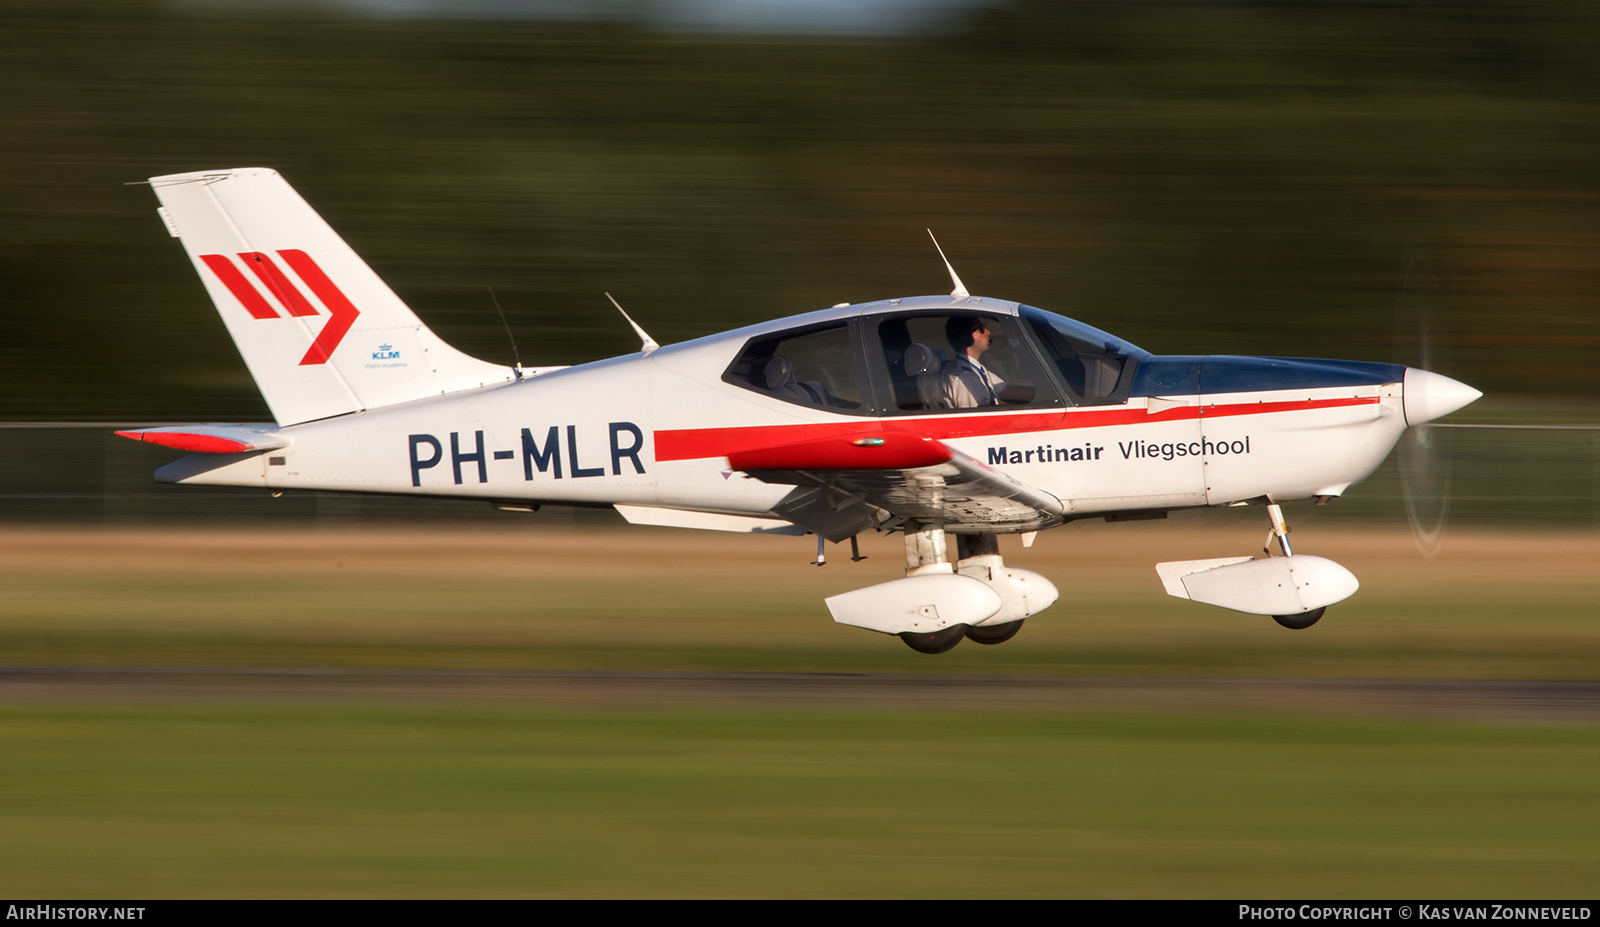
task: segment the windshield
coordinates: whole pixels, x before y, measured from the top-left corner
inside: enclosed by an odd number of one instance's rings
[[[1068,387],[1085,404],[1102,404],[1119,401],[1119,386],[1128,363],[1149,356],[1147,352],[1115,336],[1075,320],[1030,306],[1019,306],[1020,313],[1028,322]]]

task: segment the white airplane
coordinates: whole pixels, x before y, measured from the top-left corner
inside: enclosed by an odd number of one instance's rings
[[[1403,432],[1474,402],[1480,392],[1437,373],[1393,364],[1272,357],[1154,355],[1078,321],[1014,302],[970,295],[946,261],[954,293],[843,305],[663,347],[644,334],[638,353],[569,367],[510,368],[468,357],[437,338],[274,170],[249,168],[151,177],[168,232],[181,240],[268,404],[276,424],[204,424],[117,432],[192,453],[156,471],[158,482],[479,499],[516,511],[551,504],[613,507],[630,523],[753,533],[817,535],[818,551],[868,530],[904,533],[907,577],[828,598],[835,621],[900,637],[921,653],[944,652],[963,640],[1002,643],[1059,595],[1048,578],[1002,562],[996,536],[1018,532],[1027,547],[1037,531],[1081,518],[1150,519],[1184,507],[1264,505],[1279,553],[1156,564],[1168,593],[1306,628],[1358,588],[1356,577],[1333,561],[1292,551],[1280,506],[1285,501],[1335,498],[1378,468]]]

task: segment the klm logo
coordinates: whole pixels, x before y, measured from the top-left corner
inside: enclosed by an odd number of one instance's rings
[[[381,344],[377,351],[372,352],[371,356],[373,360],[388,360],[397,359],[401,356],[401,352],[394,349],[392,345],[388,344]]]

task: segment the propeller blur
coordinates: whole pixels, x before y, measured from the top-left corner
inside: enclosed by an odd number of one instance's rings
[[[192,452],[155,472],[159,482],[474,499],[521,511],[547,504],[614,506],[630,523],[753,533],[810,534],[837,543],[869,530],[905,535],[907,577],[827,599],[835,621],[898,636],[920,652],[942,652],[963,640],[999,644],[1058,597],[1047,577],[1002,562],[996,535],[1035,532],[1082,518],[1154,518],[1184,507],[1264,505],[1279,554],[1159,564],[1158,575],[1171,594],[1306,628],[1359,585],[1342,565],[1291,551],[1280,503],[1337,497],[1373,472],[1407,429],[1447,415],[1480,397],[1476,390],[1436,373],[1394,364],[1278,357],[1153,355],[1113,335],[1043,309],[966,293],[951,269],[956,293],[845,305],[662,347],[650,341],[636,354],[568,367],[510,368],[470,358],[436,337],[275,171],[251,168],[152,177],[164,223],[192,260],[274,416],[272,424],[205,424],[118,432],[127,437]]]

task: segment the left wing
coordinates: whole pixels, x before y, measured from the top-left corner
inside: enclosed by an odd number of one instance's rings
[[[730,466],[764,482],[797,487],[772,512],[835,543],[869,528],[892,529],[908,522],[922,522],[943,527],[980,526],[992,531],[1030,531],[1062,522],[1066,508],[1055,496],[1024,484],[932,438],[902,433],[869,432],[838,436],[787,445],[734,452],[729,455]]]

